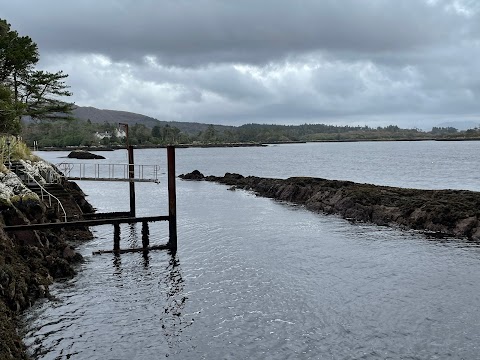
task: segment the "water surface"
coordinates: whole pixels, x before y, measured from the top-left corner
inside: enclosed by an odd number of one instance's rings
[[[354,225],[336,217],[311,213],[302,208],[259,197],[245,191],[227,191],[227,187],[211,183],[177,181],[179,250],[175,256],[162,252],[151,252],[147,257],[137,254],[91,256],[93,250],[112,248],[113,230],[111,226],[96,227],[94,240],[79,247],[86,260],[75,279],[54,285],[52,292],[59,298],[54,302],[41,302],[25,315],[27,325],[25,341],[37,359],[233,359],[472,359],[478,357],[480,336],[479,287],[480,251],[478,244],[447,239],[429,239],[422,234],[363,224]],[[285,177],[303,175],[407,187],[480,189],[474,171],[479,142],[305,144],[259,148],[207,149],[177,149],[178,174],[198,169],[206,174],[223,175],[226,171],[258,176]],[[121,183],[78,182],[100,212],[128,210],[128,185]],[[138,213],[148,215],[166,214],[166,181],[161,184],[137,184]],[[136,163],[165,163],[165,150],[157,149],[136,151]],[[141,227],[124,225],[122,229],[122,248],[141,244]],[[167,242],[167,223],[150,226],[152,244]],[[112,162],[126,161],[125,151],[103,153]],[[40,153],[42,157],[54,162],[65,153]]]

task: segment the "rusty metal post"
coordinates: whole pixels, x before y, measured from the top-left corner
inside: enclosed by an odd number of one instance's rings
[[[168,175],[168,188],[169,210],[169,240],[168,245],[173,251],[177,251],[177,231],[176,208],[176,187],[175,180],[176,182],[175,169],[175,146],[167,146],[167,153]]]
[[[130,216],[135,218],[136,214],[135,193],[134,171],[134,163],[133,146],[129,145],[128,146],[128,161],[129,165],[127,166],[129,167],[128,174],[129,179],[130,201]]]

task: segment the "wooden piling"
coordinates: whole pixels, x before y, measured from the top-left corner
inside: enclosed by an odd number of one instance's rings
[[[173,251],[177,251],[177,232],[176,209],[176,187],[175,180],[176,182],[175,169],[175,146],[168,146],[167,149],[168,178],[168,188],[169,210],[169,240],[168,245]]]

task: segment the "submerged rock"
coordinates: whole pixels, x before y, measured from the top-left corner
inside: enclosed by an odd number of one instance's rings
[[[87,151],[81,150],[73,150],[68,156],[68,158],[85,159],[106,159],[103,156],[91,153]]]

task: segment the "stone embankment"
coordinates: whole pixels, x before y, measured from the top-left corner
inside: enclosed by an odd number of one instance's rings
[[[205,176],[196,170],[191,173],[179,176],[187,180],[201,180],[212,181],[228,185],[233,189],[238,188],[252,191],[261,196],[303,205],[310,210],[327,214],[336,214],[352,221],[373,223],[384,226],[391,226],[407,229],[419,230],[435,234],[480,241],[480,193],[466,190],[423,190],[361,184],[348,181],[340,181],[306,177],[296,177],[285,179],[264,178],[227,173],[223,177]]]
[[[25,349],[17,332],[16,315],[33,304],[37,298],[49,297],[49,285],[56,279],[69,278],[75,274],[74,264],[83,259],[74,249],[74,240],[85,240],[93,237],[88,229],[62,230],[5,232],[3,226],[64,221],[64,215],[55,201],[51,204],[46,196],[43,201],[35,191],[35,186],[28,187],[25,180],[20,178],[25,170],[40,184],[52,187],[51,180],[59,174],[54,167],[43,161],[22,161],[14,166],[23,170],[18,175],[13,171],[0,172],[0,254],[0,359],[27,359]],[[83,213],[95,211],[85,199],[85,195],[75,183],[64,181],[55,185],[58,199],[60,198],[69,218],[81,218]]]

